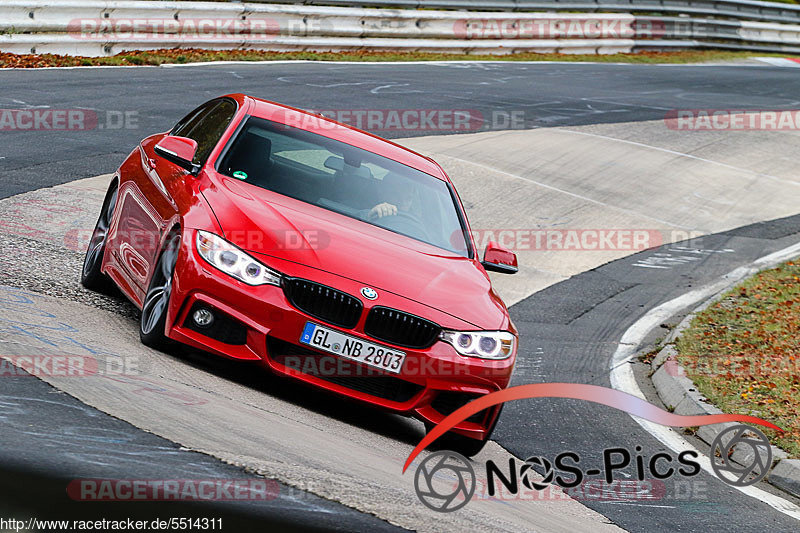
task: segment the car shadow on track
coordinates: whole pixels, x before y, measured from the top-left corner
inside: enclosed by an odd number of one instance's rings
[[[295,379],[276,375],[259,362],[239,361],[222,357],[184,345],[175,343],[166,351],[162,351],[163,357],[170,357],[190,366],[275,398],[328,417],[410,445],[415,446],[424,435],[425,431],[422,423],[411,418],[382,410],[313,386]],[[92,304],[96,307],[112,312],[126,319],[132,332],[139,328],[140,312],[116,287],[102,293],[86,293],[94,296]]]
[[[204,371],[272,397],[315,412],[334,419],[410,445],[415,446],[424,435],[425,431],[422,423],[411,418],[382,410],[313,386],[292,378],[282,377],[273,373],[261,363],[255,362],[231,360],[183,345],[175,345],[162,354],[178,360],[194,368]]]

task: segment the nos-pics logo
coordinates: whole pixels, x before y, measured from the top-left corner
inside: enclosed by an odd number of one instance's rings
[[[404,473],[420,453],[438,438],[478,412],[509,401],[534,398],[567,398],[587,401],[608,406],[664,426],[687,427],[737,422],[719,433],[712,443],[710,458],[712,470],[723,482],[735,486],[749,486],[764,478],[772,465],[772,451],[767,437],[760,431],[744,423],[755,424],[779,431],[784,431],[770,422],[751,415],[725,414],[684,415],[671,413],[628,393],[596,385],[569,383],[541,383],[516,386],[482,396],[459,408],[431,429],[409,455],[403,466]],[[491,461],[486,462],[486,478],[490,497],[494,492],[494,480],[499,479],[513,494],[519,489],[518,480],[531,490],[554,484],[566,488],[577,486],[587,477],[603,475],[609,484],[613,479],[613,472],[635,464],[638,479],[643,481],[646,471],[655,479],[664,479],[677,475],[689,477],[699,474],[701,468],[695,450],[684,450],[675,458],[663,451],[646,458],[640,454],[642,447],[637,445],[635,456],[628,449],[614,448],[603,450],[603,465],[578,465],[580,457],[572,452],[560,453],[552,464],[547,458],[533,457],[524,463],[520,472],[512,458],[505,474]],[[414,479],[416,492],[421,502],[435,511],[450,512],[462,508],[473,498],[477,483],[475,471],[471,462],[461,455],[451,451],[441,451],[428,455],[417,467]],[[536,479],[532,472],[537,469],[544,471],[543,479]]]
[[[636,456],[634,462],[632,454],[622,447],[604,450],[602,468],[579,468],[579,456],[573,452],[564,452],[557,457],[554,465],[545,457],[532,457],[519,465],[511,458],[506,472],[490,460],[485,463],[485,476],[489,496],[493,496],[499,484],[512,494],[518,493],[521,484],[529,489],[542,490],[553,484],[567,490],[579,486],[588,476],[603,475],[608,483],[612,483],[614,470],[622,470],[635,463],[639,480],[644,479],[646,474],[658,480],[680,475],[690,477],[700,473],[701,467],[695,459],[698,454],[691,450],[681,452],[676,459],[669,454],[660,451],[648,459]],[[415,473],[414,484],[418,499],[429,508],[439,512],[452,512],[464,507],[474,496],[477,484],[477,476],[472,462],[456,452],[445,450],[432,453],[419,464]],[[742,424],[725,429],[717,435],[711,446],[711,466],[718,478],[729,485],[742,487],[754,484],[766,476],[772,462],[772,451],[767,437],[759,430]],[[541,471],[541,478],[533,469]]]

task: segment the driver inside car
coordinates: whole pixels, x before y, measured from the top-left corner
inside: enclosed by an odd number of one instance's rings
[[[399,213],[412,211],[411,210],[413,204],[414,194],[413,184],[392,173],[388,173],[381,181],[381,185],[382,195],[386,200],[371,208],[367,214],[367,219],[374,220],[389,216],[395,216]]]

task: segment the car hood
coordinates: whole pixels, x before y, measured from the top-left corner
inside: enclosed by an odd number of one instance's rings
[[[489,278],[477,262],[376,226],[254,186],[223,177],[220,181],[203,189],[203,193],[217,218],[226,239],[246,251],[293,262],[341,276],[380,290],[387,291],[448,314],[481,329],[508,328],[508,315],[505,305],[492,288]]]

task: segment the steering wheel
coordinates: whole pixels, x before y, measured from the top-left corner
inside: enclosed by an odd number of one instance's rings
[[[380,219],[382,225],[399,232],[411,235],[419,235],[421,233],[425,240],[431,240],[430,234],[420,218],[410,212],[398,210],[396,214],[383,217]]]

